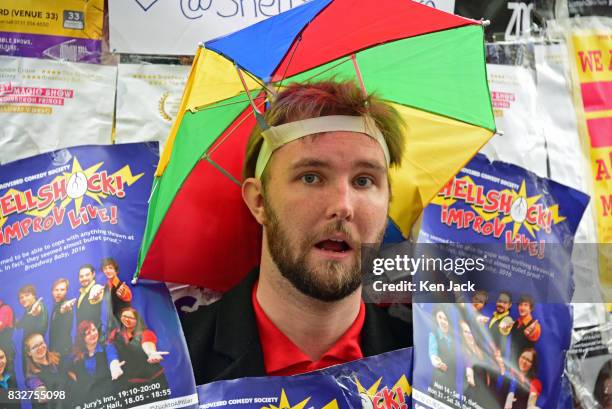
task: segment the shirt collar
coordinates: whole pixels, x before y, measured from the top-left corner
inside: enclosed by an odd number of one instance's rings
[[[109,286],[112,287],[117,287],[120,283],[119,277],[115,276],[114,277],[108,280]]]
[[[252,295],[252,302],[263,354],[265,367],[267,375],[280,376],[292,375],[311,371],[363,358],[360,342],[361,334],[365,319],[365,304],[361,302],[358,314],[354,322],[349,328],[327,352],[317,361],[313,361],[290,340],[267,316],[259,304],[256,298],[257,283],[253,286]]]
[[[101,343],[97,343],[94,351],[94,355],[91,357],[89,357],[89,352],[86,350],[85,356],[88,358],[94,358],[96,353],[103,352],[105,352],[100,344]]]
[[[497,313],[495,310],[493,313],[493,317],[492,321],[496,321],[501,319],[508,315],[509,314],[509,310],[502,313]]]
[[[96,284],[95,280],[92,280],[90,284],[86,287],[85,288],[81,287],[79,290],[81,295],[87,292]]]
[[[516,321],[518,322],[517,327],[519,327],[527,325],[533,319],[531,314],[528,314],[524,317],[519,316]]]

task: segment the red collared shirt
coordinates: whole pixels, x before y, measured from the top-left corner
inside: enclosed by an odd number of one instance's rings
[[[361,334],[365,319],[365,304],[361,302],[359,313],[351,326],[338,340],[319,360],[313,361],[303,352],[285,335],[275,325],[267,316],[256,299],[257,283],[252,290],[252,301],[261,344],[263,352],[264,362],[267,375],[274,376],[285,376],[299,374],[325,368],[334,365],[349,362],[363,357],[360,344]]]

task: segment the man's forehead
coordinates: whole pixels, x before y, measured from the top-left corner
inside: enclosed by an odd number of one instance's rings
[[[386,171],[387,169],[384,153],[378,142],[369,136],[361,133],[344,131],[336,131],[307,136],[291,142],[278,149],[272,156],[282,157],[287,166],[294,168],[307,166],[330,167],[338,164],[370,168],[377,170]]]

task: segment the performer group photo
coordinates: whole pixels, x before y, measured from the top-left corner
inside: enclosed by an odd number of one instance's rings
[[[432,314],[434,330],[429,333],[429,357],[432,367],[432,377],[429,390],[436,396],[461,394],[459,407],[474,409],[534,409],[542,392],[542,385],[538,377],[538,355],[535,347],[542,334],[540,322],[532,316],[536,304],[530,295],[524,294],[517,297],[509,292],[502,291],[497,294],[492,315],[487,317],[483,312],[490,295],[485,290],[477,290],[472,296],[471,303],[459,304],[434,304]],[[511,316],[510,311],[514,302],[516,304],[517,316]]]
[[[129,285],[119,278],[119,266],[113,258],[103,258],[100,264],[101,275],[92,264],[83,264],[73,276],[60,277],[52,283],[51,288],[39,288],[34,284],[26,284],[19,289],[16,299],[22,310],[12,307],[11,300],[0,300],[0,401],[9,408],[21,408],[21,401],[15,391],[33,391],[31,402],[33,408],[69,408],[83,405],[136,386],[154,385],[155,389],[164,390],[169,387],[161,362],[168,353],[157,349],[157,336],[146,324],[133,304],[133,292]],[[20,362],[23,385],[17,383],[17,362]],[[74,281],[78,281],[78,291],[72,290]],[[155,399],[145,399],[138,402],[143,404]],[[75,294],[71,299],[68,294]]]

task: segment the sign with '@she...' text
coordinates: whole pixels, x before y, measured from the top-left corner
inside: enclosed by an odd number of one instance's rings
[[[110,0],[109,5],[110,45],[111,50],[122,53],[159,54],[176,55],[195,55],[197,44],[238,30],[302,4],[307,0],[252,0],[248,1],[230,0],[181,0],[177,1],[157,0]],[[133,30],[135,26],[141,27],[141,30]]]
[[[197,44],[228,34],[303,4],[308,0],[143,0],[109,0],[110,46],[112,51],[123,53],[182,55],[195,55]],[[420,3],[452,13],[454,6],[454,0],[419,0]],[[141,30],[133,30],[136,25]],[[376,7],[374,2],[371,7]]]
[[[180,326],[167,289],[163,284],[142,282],[134,287],[128,280],[135,268],[157,156],[157,144],[129,144],[105,147],[89,146],[66,149],[14,162],[0,167],[0,294],[0,356],[6,358],[0,369],[0,407],[91,408],[147,408],[162,401],[167,408],[193,407],[197,402],[192,372],[184,341],[180,335]]]

